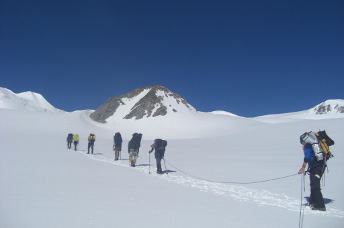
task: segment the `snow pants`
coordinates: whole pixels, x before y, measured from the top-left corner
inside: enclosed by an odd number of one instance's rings
[[[90,151],[90,147],[92,150],[91,154],[93,154],[93,151],[94,143],[88,143],[88,153],[87,153],[88,155]]]
[[[74,141],[75,151],[77,150],[78,141]]]
[[[310,188],[311,192],[310,195],[309,203],[314,205],[314,207],[319,208],[325,208],[325,206],[322,193],[321,192],[321,182],[320,182],[323,172],[323,166],[321,165],[313,167],[309,172],[310,174]]]
[[[130,162],[132,167],[136,167],[135,166],[137,160],[138,154],[138,150],[132,149],[130,149],[129,158],[129,162]]]
[[[115,146],[114,150],[115,154],[115,160],[118,160],[119,155],[121,151],[121,147],[119,146]]]
[[[162,158],[163,160],[163,155],[159,154],[160,153],[155,153],[155,157],[157,165],[157,171],[158,173],[162,173],[161,162]]]
[[[72,141],[67,141],[67,145],[68,149],[71,149]]]

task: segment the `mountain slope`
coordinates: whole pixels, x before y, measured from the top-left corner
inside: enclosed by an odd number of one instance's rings
[[[0,108],[7,109],[24,110],[28,111],[55,112],[64,112],[54,107],[40,94],[32,92],[25,92],[17,94],[16,94],[9,90],[5,88],[0,87]]]
[[[138,120],[144,118],[163,116],[167,115],[168,113],[183,112],[196,112],[196,110],[182,98],[177,94],[172,92],[168,89],[164,87],[156,85],[158,86],[149,86],[136,89],[126,94],[119,96],[113,97],[109,99],[103,104],[93,113],[89,116],[92,120],[102,123],[107,123],[106,119],[114,115],[118,116],[118,118],[125,119],[134,119]]]
[[[305,114],[314,114],[318,115],[333,114],[344,114],[344,100],[338,99],[334,100],[328,100],[322,103],[307,111]]]
[[[306,204],[306,200],[309,195],[309,179],[306,175],[305,191],[300,199],[301,184],[302,176],[297,175],[268,182],[244,185],[224,182],[246,182],[259,181],[296,174],[303,162],[303,152],[298,137],[305,131],[324,129],[337,143],[330,148],[335,157],[328,162],[330,173],[326,173],[326,187],[322,188],[327,208],[327,212],[316,212],[307,207],[302,207],[304,216],[303,227],[326,227],[337,228],[342,227],[344,216],[344,198],[342,192],[344,185],[342,174],[344,170],[344,155],[341,151],[344,146],[342,127],[344,123],[344,119],[312,120],[302,120],[298,122],[271,124],[265,124],[250,120],[234,128],[226,119],[235,120],[246,119],[223,115],[205,114],[203,120],[221,117],[220,122],[227,127],[230,134],[220,137],[213,137],[221,128],[215,129],[210,122],[201,130],[194,130],[185,125],[177,132],[171,131],[159,132],[144,125],[149,118],[138,120],[124,120],[135,123],[138,131],[144,131],[137,165],[134,169],[128,165],[127,144],[134,130],[127,126],[122,129],[115,125],[101,124],[90,120],[86,112],[61,113],[29,112],[18,110],[2,109],[0,113],[0,143],[1,147],[0,160],[0,227],[24,228],[48,227],[52,228],[117,227],[132,227],[147,228],[163,226],[164,228],[187,227],[211,228],[215,227],[256,228],[289,228],[298,226],[301,205]],[[147,153],[155,137],[162,137],[168,141],[163,168],[169,174],[159,175],[155,173],[156,169],[154,154]],[[119,128],[124,138],[121,160],[114,162],[113,135]],[[78,133],[80,137],[79,151],[66,149],[66,138],[68,133]],[[95,155],[87,155],[87,137],[90,132],[96,132]],[[181,134],[188,131],[184,139],[172,140],[176,133]],[[197,139],[188,138],[201,133],[205,136]],[[169,120],[168,116],[157,116],[157,120]],[[168,121],[164,125],[173,127],[174,123]]]
[[[303,120],[316,120],[327,119],[344,118],[344,100],[340,99],[335,99],[333,100],[328,100],[319,104],[314,107],[304,111],[295,112],[291,113],[280,114],[268,115],[252,118],[252,119],[268,123],[291,122]]]

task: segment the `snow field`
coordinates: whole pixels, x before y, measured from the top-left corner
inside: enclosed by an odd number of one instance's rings
[[[303,157],[298,138],[305,131],[325,129],[336,143],[331,149],[335,156],[329,163],[330,173],[326,174],[326,186],[322,189],[328,212],[315,212],[306,207],[304,211],[305,217],[303,227],[315,227],[319,226],[342,227],[344,216],[344,199],[342,191],[344,185],[342,176],[344,156],[341,149],[344,145],[340,140],[343,136],[343,119],[313,120],[273,124],[265,124],[253,121],[232,123],[233,129],[219,128],[218,135],[228,134],[224,136],[213,137],[210,125],[208,131],[193,133],[199,136],[208,133],[208,137],[196,138],[173,139],[177,131],[167,131],[166,137],[160,137],[168,140],[165,157],[168,174],[160,175],[155,174],[155,157],[151,153],[151,165],[149,174],[149,150],[154,138],[159,136],[154,127],[147,130],[144,124],[136,126],[135,130],[94,123],[87,116],[88,112],[60,113],[29,112],[0,109],[1,136],[0,171],[0,215],[0,227],[111,227],[115,226],[124,227],[277,227],[287,228],[298,226],[300,205],[301,179],[299,175],[279,180],[257,184],[247,185],[214,183],[200,180],[183,173],[184,172],[200,178],[221,182],[229,181],[240,182],[248,182],[277,178],[297,173],[302,163]],[[128,166],[127,144],[132,132],[143,132],[143,140],[137,166],[132,168]],[[121,161],[114,162],[114,154],[112,150],[113,136],[119,130],[124,137]],[[79,152],[66,149],[66,137],[69,132],[79,134],[80,140]],[[95,155],[87,155],[87,138],[90,132],[96,133]],[[309,179],[306,175],[306,192],[304,193],[303,204],[309,195]],[[190,129],[184,130],[192,133]]]

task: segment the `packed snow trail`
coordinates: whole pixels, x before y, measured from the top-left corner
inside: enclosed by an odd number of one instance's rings
[[[127,159],[118,160],[116,161],[112,158],[108,158],[97,152],[92,155],[85,153],[85,149],[81,151],[77,151],[90,159],[115,165],[137,170],[155,178],[160,178],[169,182],[172,182],[198,189],[203,192],[207,192],[219,196],[226,197],[230,197],[235,200],[255,203],[264,206],[268,205],[283,208],[291,211],[300,212],[300,199],[294,199],[284,194],[277,194],[264,190],[260,191],[243,187],[239,185],[210,182],[205,180],[199,180],[195,178],[182,176],[175,174],[175,171],[168,170],[168,175],[155,174],[155,171],[149,173],[149,165],[143,165],[137,164],[136,167],[130,167]],[[326,212],[313,211],[305,204],[307,204],[306,200],[303,200],[304,214],[315,214],[332,217],[344,218],[344,211],[328,207]]]

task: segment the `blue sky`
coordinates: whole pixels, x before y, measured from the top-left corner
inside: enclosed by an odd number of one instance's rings
[[[152,85],[162,85],[177,93],[200,111],[224,110],[241,116],[252,117],[268,114],[284,113],[304,110],[312,107],[328,99],[344,99],[344,1],[340,0],[325,1],[321,0],[304,1],[300,0],[277,1],[273,0],[260,1],[256,0],[245,1],[199,0],[182,1],[174,0],[91,0],[30,0],[1,0],[0,5],[0,86],[7,88],[16,93],[30,91],[41,93],[54,107],[68,111],[91,109],[96,109],[109,98],[127,93],[136,88]]]

